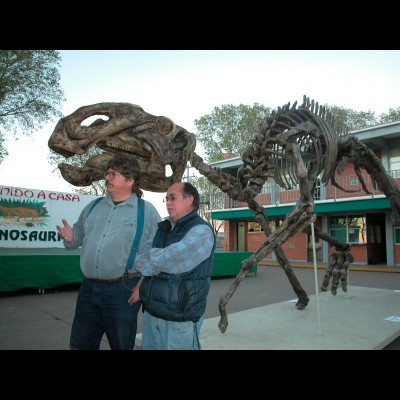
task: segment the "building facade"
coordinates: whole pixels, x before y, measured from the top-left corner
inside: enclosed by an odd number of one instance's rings
[[[351,243],[354,263],[361,264],[385,264],[389,267],[400,267],[400,228],[393,225],[391,218],[391,206],[385,195],[374,186],[369,175],[362,169],[362,174],[370,194],[364,192],[352,165],[350,162],[339,176],[337,172],[335,178],[339,186],[352,192],[345,192],[332,185],[317,184],[315,203],[316,225],[332,236],[342,241]],[[224,221],[224,251],[256,251],[267,238],[258,223],[254,222],[253,213],[248,209],[247,204],[232,200],[222,192],[210,194],[209,200],[211,219]],[[394,180],[400,182],[400,121],[350,132],[375,153]],[[273,180],[268,180],[255,200],[264,207],[272,230],[279,226],[294,206],[299,196],[298,186],[290,190],[281,189]],[[281,246],[290,262],[303,262],[313,261],[313,242],[311,236],[304,233],[298,233]],[[241,157],[233,157],[209,164],[235,176],[238,169],[242,164]],[[334,251],[328,243],[315,237],[316,261],[327,263],[330,252]],[[276,261],[274,253],[267,255],[267,260]]]

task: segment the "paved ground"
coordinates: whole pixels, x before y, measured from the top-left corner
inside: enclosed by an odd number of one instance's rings
[[[0,350],[68,350],[69,337],[78,288],[70,286],[53,290],[47,290],[43,295],[34,290],[22,291],[14,293],[0,293]],[[289,300],[296,297],[285,274],[280,267],[272,266],[259,266],[257,275],[251,274],[240,285],[227,306],[228,314]],[[349,277],[350,285],[374,288],[400,290],[400,272],[391,272],[351,271]],[[234,278],[213,278],[209,295],[205,318],[211,318],[219,316],[218,305],[220,297],[224,294],[232,282]],[[314,270],[309,268],[293,268],[298,280],[309,295],[315,294],[315,281]],[[400,337],[385,348],[389,350],[400,349]],[[322,284],[324,269],[317,269],[318,287]],[[141,332],[142,315],[140,311],[137,332]],[[101,349],[109,349],[107,340],[104,337]]]
[[[228,314],[228,329],[223,335],[219,329],[220,317],[209,318],[205,320],[201,332],[201,343],[204,350],[358,350],[381,350],[400,336],[400,324],[393,316],[397,315],[400,308],[400,292],[388,289],[370,288],[358,286],[350,286],[347,292],[340,291],[334,296],[329,292],[318,292],[318,298],[314,295],[309,295],[309,302],[306,308],[300,311],[292,305],[297,301],[297,296],[290,300]]]

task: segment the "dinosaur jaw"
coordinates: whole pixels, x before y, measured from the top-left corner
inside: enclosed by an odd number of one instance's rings
[[[91,186],[92,182],[104,179],[104,171],[99,169],[84,167],[78,167],[64,163],[60,163],[58,166],[61,174],[64,179],[71,184],[75,186],[80,187]]]

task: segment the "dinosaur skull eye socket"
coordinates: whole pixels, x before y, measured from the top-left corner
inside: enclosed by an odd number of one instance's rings
[[[159,117],[156,121],[156,133],[162,135],[167,135],[175,129],[175,125],[169,118],[163,117]]]

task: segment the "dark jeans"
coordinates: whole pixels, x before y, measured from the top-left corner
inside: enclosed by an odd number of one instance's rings
[[[126,279],[116,282],[98,282],[84,277],[78,295],[74,319],[71,332],[70,345],[71,350],[98,350],[104,333],[106,334],[110,346],[112,350],[132,350],[134,347],[137,329],[137,316],[141,305],[140,301],[131,306],[128,303],[128,299],[132,293],[132,288],[138,283],[139,278]]]

